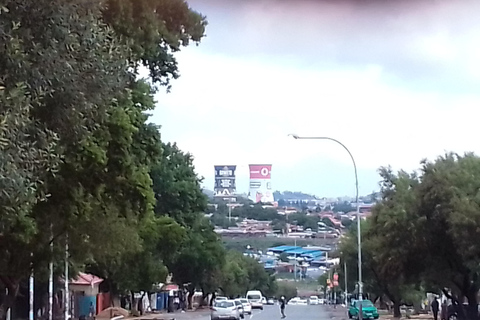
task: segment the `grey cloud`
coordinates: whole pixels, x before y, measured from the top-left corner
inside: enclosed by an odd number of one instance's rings
[[[480,2],[466,1],[453,3],[446,1],[321,1],[295,0],[287,1],[273,0],[253,1],[191,0],[190,5],[208,16],[209,21],[208,36],[200,50],[232,56],[251,57],[262,55],[282,57],[295,57],[300,64],[321,69],[360,68],[373,64],[378,65],[390,76],[390,80],[409,87],[438,91],[467,92],[478,92],[480,82],[459,67],[463,62],[459,61],[452,64],[436,61],[434,57],[424,56],[418,47],[419,39],[440,33],[444,33],[454,40],[450,45],[461,48],[466,41],[459,41],[460,37],[472,35],[471,41],[480,41],[480,22],[475,18],[480,9]]]

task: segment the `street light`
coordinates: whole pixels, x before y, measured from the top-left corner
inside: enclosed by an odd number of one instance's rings
[[[354,158],[352,154],[348,148],[344,144],[337,140],[333,138],[327,137],[299,136],[295,134],[288,134],[295,139],[300,140],[329,140],[334,142],[342,146],[348,153],[352,161],[354,168],[355,179],[356,195],[356,206],[357,228],[357,235],[358,257],[358,280],[359,306],[360,304],[359,313],[359,319],[363,319],[363,311],[362,304],[363,296],[362,273],[362,265],[361,242],[361,228],[360,219],[359,200],[358,179],[356,163]]]

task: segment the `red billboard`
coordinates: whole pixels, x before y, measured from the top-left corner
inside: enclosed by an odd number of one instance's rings
[[[250,179],[270,179],[271,177],[271,169],[272,165],[250,165]]]

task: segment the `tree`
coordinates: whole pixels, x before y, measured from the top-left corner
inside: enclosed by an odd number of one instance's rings
[[[371,217],[362,224],[362,257],[364,277],[367,290],[375,292],[377,296],[386,295],[394,305],[394,317],[400,317],[400,305],[405,302],[406,294],[416,290],[414,283],[418,283],[418,279],[413,279],[410,265],[417,257],[411,249],[416,246],[414,234],[415,221],[414,216],[416,201],[416,189],[420,182],[415,174],[409,174],[403,171],[395,175],[390,168],[380,168],[380,174],[382,178],[381,187],[382,201],[374,206]],[[343,244],[341,249],[343,260],[349,265],[353,266],[357,254],[356,245],[352,242],[356,240],[356,231],[352,228],[350,243]]]
[[[122,241],[109,241],[103,235],[117,226],[125,231],[131,227],[129,214],[140,206],[139,214],[146,213],[149,207],[148,180],[142,180],[143,163],[135,171],[136,176],[127,176],[125,170],[129,165],[122,165],[109,172],[105,172],[111,153],[118,155],[125,150],[108,150],[110,125],[124,125],[128,118],[116,119],[117,98],[122,98],[128,78],[126,59],[126,47],[119,45],[111,31],[97,21],[95,13],[99,11],[100,5],[76,1],[60,4],[55,1],[12,1],[7,2],[1,7],[0,40],[4,45],[0,50],[2,104],[0,108],[2,127],[2,170],[9,172],[0,179],[5,186],[1,195],[0,236],[2,255],[0,262],[0,281],[9,288],[9,296],[0,307],[0,319],[4,318],[6,309],[12,304],[18,292],[19,283],[30,274],[32,266],[38,271],[56,256],[49,249],[49,243],[64,241],[64,235],[69,232],[73,260],[77,261],[92,257],[95,252],[120,249]],[[118,139],[130,138],[134,133],[127,129]],[[135,235],[124,234],[123,240],[134,242]],[[121,198],[118,190],[139,198]],[[118,146],[128,148],[128,140],[120,140]],[[99,219],[107,222],[101,233]],[[21,156],[12,156],[17,152],[27,151]],[[102,175],[94,175],[100,166]],[[123,180],[111,178],[118,172],[123,172],[115,177]]]
[[[227,261],[222,272],[222,278],[220,288],[225,295],[231,297],[239,297],[245,295],[248,290],[260,290],[264,295],[271,296],[276,292],[277,286],[275,278],[267,273],[262,264],[250,257],[244,256],[241,253],[231,250],[227,254]]]
[[[103,11],[103,20],[112,27],[115,31],[131,49],[131,55],[130,60],[137,68],[143,65],[147,66],[150,72],[150,77],[153,82],[169,86],[171,79],[179,78],[177,62],[174,53],[179,51],[182,46],[188,46],[192,41],[198,44],[205,34],[205,30],[207,23],[206,18],[189,7],[186,1],[182,0],[104,0],[105,5]]]
[[[127,252],[116,259],[110,259],[88,266],[87,270],[104,278],[107,285],[107,289],[113,294],[124,293],[131,293],[133,298],[133,293],[142,291],[145,293],[152,291],[154,284],[164,282],[168,272],[166,265],[175,259],[177,252],[184,240],[185,236],[185,229],[169,217],[164,216],[154,218],[144,222],[139,231],[141,239],[141,249],[134,252]]]
[[[0,309],[0,320],[17,295],[19,282],[29,276],[32,267],[39,272],[52,260],[61,259],[59,255],[67,233],[72,263],[100,263],[119,256],[138,253],[146,241],[139,233],[152,216],[154,200],[149,173],[151,163],[156,162],[160,154],[158,128],[146,124],[148,116],[144,112],[153,108],[152,89],[146,82],[137,81],[136,67],[143,63],[149,66],[152,83],[168,84],[168,80],[179,76],[173,53],[191,40],[198,42],[204,34],[206,19],[188,7],[184,1],[104,1],[93,3],[82,1],[28,1],[9,0],[0,6],[0,41],[4,44],[0,50],[0,64],[2,71],[0,78],[0,139],[2,155],[0,173],[3,192],[0,196],[0,246],[3,254],[0,260],[0,280],[9,290],[9,297],[3,300]],[[49,243],[54,243],[53,253],[49,249]]]
[[[213,292],[217,289],[219,278],[214,276],[222,269],[225,262],[225,250],[217,234],[214,232],[213,227],[205,217],[198,217],[191,228],[187,230],[187,235],[186,239],[179,250],[177,258],[166,266],[173,274],[173,280],[180,284],[189,284],[190,291],[193,295],[194,289],[199,288],[203,290],[204,294]]]
[[[345,202],[340,202],[335,204],[333,207],[333,211],[336,212],[343,212],[347,213],[353,210],[351,203],[347,201],[343,201]]]
[[[289,262],[288,254],[286,252],[282,252],[279,257],[279,260],[282,262]]]
[[[201,180],[196,174],[192,155],[181,151],[176,144],[166,143],[162,143],[162,161],[153,166],[150,174],[153,181],[153,190],[155,194],[156,201],[155,210],[156,215],[167,215],[173,218],[182,225],[188,227],[192,226],[197,222],[199,214],[203,214],[207,210],[208,199],[203,193],[201,187]]]
[[[417,229],[417,244],[421,249],[423,277],[429,283],[450,295],[447,288],[452,289],[452,299],[461,306],[464,296],[468,301],[467,315],[461,314],[462,318],[473,319],[478,319],[477,308],[477,293],[480,287],[480,274],[479,261],[480,254],[478,229],[480,225],[480,202],[477,195],[480,187],[480,159],[475,155],[468,153],[462,156],[457,154],[449,153],[433,162],[423,161],[422,172],[422,181],[418,189],[418,207],[416,218],[420,225]],[[414,264],[418,267],[419,263]]]

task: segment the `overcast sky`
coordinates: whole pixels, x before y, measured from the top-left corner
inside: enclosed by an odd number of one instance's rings
[[[241,193],[248,190],[248,163],[272,163],[272,187],[277,190],[301,191],[322,196],[354,195],[353,169],[349,156],[340,146],[328,141],[296,141],[286,135],[290,133],[333,137],[344,143],[354,155],[359,171],[360,194],[365,194],[378,189],[378,167],[390,165],[395,169],[415,170],[423,158],[433,159],[446,151],[479,151],[480,53],[480,1],[382,1],[234,0],[189,0],[191,7],[206,15],[209,22],[207,36],[199,46],[191,46],[178,54],[181,77],[173,83],[171,93],[160,92],[157,96],[158,104],[151,120],[162,126],[162,136],[165,141],[177,142],[180,148],[193,154],[198,175],[205,177],[205,188],[213,189],[214,165],[237,164],[237,188]]]

